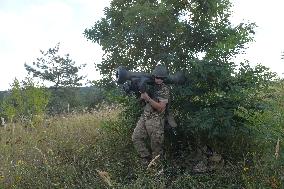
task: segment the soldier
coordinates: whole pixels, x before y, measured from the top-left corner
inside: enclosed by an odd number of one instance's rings
[[[145,100],[146,104],[143,112],[135,128],[132,136],[132,140],[136,149],[140,156],[144,165],[148,165],[151,159],[163,154],[164,131],[165,115],[166,107],[169,101],[170,95],[170,90],[168,86],[163,82],[166,77],[167,79],[168,73],[166,67],[161,65],[157,65],[152,74],[155,79],[153,94],[152,98],[145,92],[141,94],[141,99]],[[146,146],[145,141],[149,136],[151,151]]]

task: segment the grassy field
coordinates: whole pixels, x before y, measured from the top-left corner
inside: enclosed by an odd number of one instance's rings
[[[25,127],[19,123],[7,124],[5,128],[0,126],[0,188],[122,188],[126,189],[145,188],[170,188],[174,189],[187,188],[207,189],[224,188],[283,188],[284,178],[283,143],[283,123],[284,109],[283,88],[277,88],[275,95],[266,100],[268,104],[272,104],[273,108],[261,113],[256,114],[250,117],[252,126],[259,136],[255,136],[255,146],[252,151],[243,153],[243,160],[233,161],[228,153],[225,165],[216,170],[195,175],[185,163],[187,161],[186,150],[184,152],[183,162],[173,158],[166,162],[163,173],[159,174],[158,170],[146,170],[141,166],[131,140],[131,134],[134,126],[133,122],[121,121],[119,115],[122,111],[121,107],[102,106],[100,110],[89,113],[78,113],[46,118],[44,122],[36,127]],[[242,153],[242,146],[239,146],[239,152]],[[127,118],[133,117],[130,114]]]
[[[77,114],[72,114],[64,116],[48,118],[42,125],[35,128],[26,128],[19,124],[8,124],[5,128],[1,126],[0,131],[0,188],[62,188],[75,186],[81,184],[74,181],[78,174],[78,168],[79,164],[83,163],[82,154],[87,153],[87,149],[92,149],[94,145],[100,137],[99,130],[104,121],[108,119],[115,120],[119,111],[118,109],[103,109],[91,113]]]

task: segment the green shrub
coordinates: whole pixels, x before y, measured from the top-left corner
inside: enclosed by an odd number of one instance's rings
[[[283,127],[283,83],[274,82],[270,87],[274,90],[265,92],[262,96],[266,110],[250,111],[244,108],[240,108],[234,113],[247,121],[242,125],[248,133],[242,138],[241,132],[232,138],[234,146],[224,150],[229,154],[223,154],[225,161],[224,166],[204,173],[197,174],[192,172],[191,156],[194,150],[190,146],[187,138],[180,143],[166,139],[166,158],[164,162],[164,172],[159,174],[155,169],[147,171],[141,167],[138,157],[131,140],[131,134],[141,111],[137,99],[130,97],[120,97],[116,98],[126,107],[120,105],[107,107],[107,104],[100,106],[100,110],[92,113],[76,114],[54,117],[45,121],[42,126],[31,129],[26,129],[15,124],[16,130],[12,131],[10,123],[6,130],[0,129],[1,154],[0,159],[0,186],[4,188],[44,188],[48,186],[54,188],[138,188],[239,188],[283,188],[283,160],[284,154],[282,148],[283,135],[281,131]],[[99,173],[107,173],[110,177],[111,187]],[[277,160],[275,155],[278,137],[280,147],[279,156]],[[177,148],[182,151],[176,157]],[[245,146],[246,150],[240,151]],[[249,145],[244,143],[249,141]]]
[[[9,121],[20,121],[27,125],[38,125],[43,119],[44,114],[45,116],[46,107],[49,101],[50,94],[45,88],[35,85],[32,80],[28,79],[24,83],[23,81],[21,86],[20,82],[16,79],[15,79],[10,90],[8,95],[4,98],[2,105],[3,110],[3,114],[7,117]]]

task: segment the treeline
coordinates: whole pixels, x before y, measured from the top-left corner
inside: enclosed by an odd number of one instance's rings
[[[103,90],[100,89],[94,86],[86,87],[60,87],[56,89],[52,88],[48,88],[43,86],[38,86],[34,84],[31,80],[27,82],[19,82],[16,78],[10,87],[12,88],[8,91],[2,91],[0,94],[0,116],[2,117],[7,121],[11,122],[16,121],[20,121],[27,125],[34,125],[39,123],[45,116],[50,115],[50,116],[60,114],[70,113],[75,112],[90,111],[95,108],[100,103],[105,99]]]
[[[82,87],[82,82],[85,77],[77,73],[85,66],[84,64],[78,65],[70,58],[69,54],[62,56],[59,52],[59,48],[60,44],[59,43],[53,48],[51,48],[46,51],[41,51],[42,56],[38,58],[30,65],[25,63],[25,68],[28,73],[24,81],[20,81],[16,78],[15,78],[9,90],[0,93],[0,115],[8,122],[20,121],[26,124],[34,125],[39,123],[47,115],[53,115],[67,113],[77,111],[87,111],[94,108],[105,99],[105,93],[103,89],[96,86],[90,82],[91,87]]]

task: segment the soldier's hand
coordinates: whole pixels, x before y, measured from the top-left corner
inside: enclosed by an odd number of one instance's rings
[[[145,91],[143,94],[142,92],[140,98],[146,101],[149,101],[150,97],[149,96]]]

